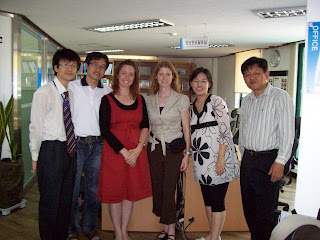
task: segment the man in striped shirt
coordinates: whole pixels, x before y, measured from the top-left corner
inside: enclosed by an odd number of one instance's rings
[[[268,82],[269,74],[267,61],[261,58],[251,57],[242,64],[241,69],[245,82],[252,92],[245,97],[242,103],[241,110],[240,135],[239,144],[242,157],[240,181],[243,206],[245,216],[251,235],[251,240],[268,240],[276,223],[275,218],[275,210],[277,205],[279,186],[279,181],[283,175],[284,166],[290,157],[294,136],[294,114],[293,103],[289,95],[286,91],[271,86]]]

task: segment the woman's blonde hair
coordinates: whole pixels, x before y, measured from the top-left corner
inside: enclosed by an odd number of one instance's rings
[[[131,60],[126,60],[121,62],[115,67],[115,71],[113,77],[112,85],[111,87],[113,91],[113,94],[116,95],[119,91],[119,78],[118,78],[120,70],[122,69],[122,67],[126,65],[131,66],[135,69],[135,77],[133,83],[130,87],[130,93],[133,98],[136,98],[139,93],[140,90],[139,89],[140,75],[137,67],[135,63]]]
[[[172,63],[165,61],[161,62],[159,62],[154,69],[152,74],[151,77],[151,85],[149,89],[149,93],[152,94],[156,94],[159,90],[159,84],[157,80],[157,75],[160,69],[164,67],[170,69],[172,73],[172,81],[171,86],[173,90],[179,93],[180,93],[181,89],[180,84],[179,77],[175,68]]]

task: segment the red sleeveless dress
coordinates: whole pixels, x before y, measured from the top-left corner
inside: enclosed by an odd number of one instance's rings
[[[99,182],[99,192],[98,197],[101,202],[106,203],[118,203],[123,201],[123,200],[136,201],[152,196],[151,180],[146,148],[144,147],[139,156],[136,162],[136,167],[131,167],[125,162],[124,157],[119,153],[118,155],[104,139],[103,146]],[[140,135],[140,122],[142,121],[143,113],[142,99],[141,95],[138,95],[138,107],[134,110],[125,110],[119,107],[113,98],[109,95],[107,95],[110,104],[111,110],[110,130],[115,136],[128,150],[136,148],[138,144]]]

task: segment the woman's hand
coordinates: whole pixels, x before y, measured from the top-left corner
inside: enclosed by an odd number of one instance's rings
[[[180,171],[183,172],[187,169],[189,161],[189,155],[187,154],[185,154],[182,160],[181,166],[180,167]]]
[[[225,159],[225,155],[227,147],[228,146],[224,144],[220,144],[219,146],[219,150],[216,164],[216,170],[215,170],[217,175],[220,176],[224,173]]]
[[[126,161],[131,167],[135,167],[137,158],[138,158],[142,150],[143,146],[140,146],[140,144],[134,149],[129,150],[129,156],[126,160]]]
[[[124,148],[120,150],[120,152],[124,158],[127,163],[127,160],[130,155],[129,151],[125,148]]]
[[[218,156],[216,166],[216,170],[215,170],[217,175],[221,176],[224,172],[224,170],[225,162],[224,157],[222,157]]]

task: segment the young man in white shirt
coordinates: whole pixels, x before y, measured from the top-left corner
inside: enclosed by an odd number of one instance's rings
[[[73,80],[80,65],[80,59],[77,53],[69,49],[57,50],[53,58],[53,67],[56,77],[50,82],[36,90],[33,96],[31,112],[31,122],[29,128],[30,148],[32,159],[32,173],[37,173],[40,196],[39,207],[39,229],[41,240],[65,240],[68,233],[72,200],[72,195],[76,170],[76,151],[75,140],[71,118],[70,104],[67,90],[69,82]]]
[[[92,52],[87,55],[85,62],[85,68],[88,70],[86,76],[81,79],[73,81],[69,85],[71,95],[72,105],[71,106],[77,144],[77,171],[73,196],[71,219],[68,239],[73,240],[79,239],[79,235],[82,228],[86,236],[90,239],[96,240],[100,239],[97,229],[97,218],[101,204],[97,198],[99,173],[100,168],[103,139],[101,136],[99,124],[99,110],[102,97],[112,90],[100,81],[104,76],[105,72],[109,65],[109,61],[107,56],[99,52]],[[84,199],[81,227],[79,223],[79,205],[78,198],[82,173],[84,174],[81,185],[83,185]]]
[[[293,103],[288,93],[281,89],[271,86],[268,82],[269,73],[267,60],[261,58],[251,57],[242,64],[241,69],[245,82],[252,92],[245,97],[242,102],[241,111],[240,133],[239,144],[242,155],[240,178],[241,190],[244,213],[251,235],[251,240],[269,240],[272,230],[276,223],[275,218],[275,210],[277,205],[279,186],[279,180],[283,177],[284,166],[290,157],[294,136],[294,114]]]

